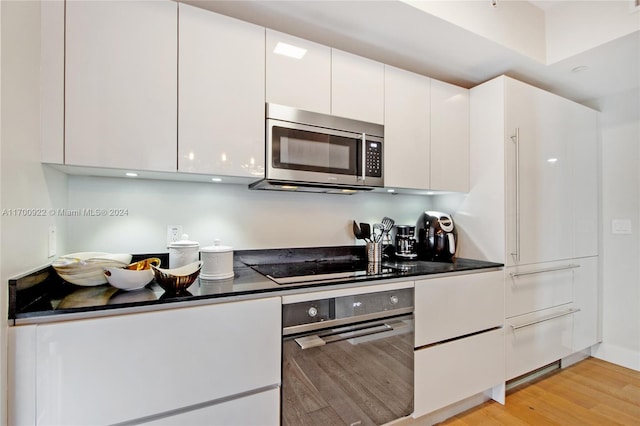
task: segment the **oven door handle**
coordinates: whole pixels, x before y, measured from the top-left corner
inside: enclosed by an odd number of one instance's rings
[[[294,339],[301,349],[308,349],[336,342],[368,336],[400,330],[411,326],[405,321],[397,320],[392,322],[372,325],[365,327],[360,326],[346,327],[331,331],[326,333],[309,335],[300,337]]]

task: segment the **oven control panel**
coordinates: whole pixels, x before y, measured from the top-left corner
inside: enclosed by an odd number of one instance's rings
[[[402,289],[331,298],[288,304],[283,305],[283,324],[284,328],[324,322],[339,322],[343,320],[356,321],[360,318],[365,319],[372,317],[391,315],[398,313],[408,313],[413,311],[414,293],[411,287]]]

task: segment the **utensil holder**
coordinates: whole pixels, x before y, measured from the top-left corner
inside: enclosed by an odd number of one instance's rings
[[[366,246],[367,254],[367,259],[369,263],[378,263],[382,262],[383,245],[382,242],[367,242]]]

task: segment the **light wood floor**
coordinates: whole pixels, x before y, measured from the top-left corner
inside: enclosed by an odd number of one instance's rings
[[[506,402],[504,406],[494,401],[490,401],[447,420],[440,424],[449,426],[490,425],[553,425],[572,426],[595,425],[599,426],[610,425],[640,425],[640,372],[628,369],[594,358],[589,358],[565,369],[558,370],[527,384],[522,385],[507,392]],[[406,423],[402,421],[401,426],[416,426],[424,424],[418,419]]]

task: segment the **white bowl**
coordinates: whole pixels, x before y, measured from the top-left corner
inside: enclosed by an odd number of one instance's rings
[[[94,286],[107,283],[107,279],[104,275],[104,268],[109,267],[125,267],[130,263],[132,256],[129,254],[113,254],[98,252],[83,252],[68,254],[60,257],[53,262],[52,266],[61,278],[70,283],[83,286]]]
[[[154,279],[154,274],[152,269],[132,270],[115,267],[104,268],[104,275],[108,283],[116,288],[129,291],[143,288]]]

